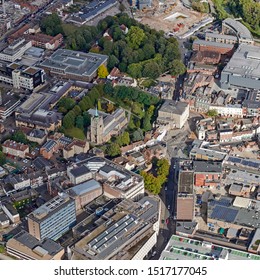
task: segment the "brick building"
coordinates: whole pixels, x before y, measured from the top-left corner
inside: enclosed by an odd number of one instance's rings
[[[219,186],[221,182],[222,166],[220,162],[211,162],[199,161],[195,161],[193,162],[194,174],[194,186],[197,187],[215,187]]]
[[[194,51],[210,51],[217,52],[221,54],[223,54],[232,55],[234,50],[234,45],[230,44],[215,42],[197,39],[193,42],[193,46],[192,47]]]
[[[3,153],[8,155],[21,158],[25,158],[27,156],[25,155],[29,153],[29,146],[21,143],[18,143],[14,141],[10,140],[6,140],[2,145],[3,151]]]

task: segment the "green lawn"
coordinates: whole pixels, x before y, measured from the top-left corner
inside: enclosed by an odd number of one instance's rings
[[[75,128],[66,129],[65,131],[65,135],[69,137],[75,138],[83,140],[85,140],[85,135],[83,131],[81,129],[74,127]]]

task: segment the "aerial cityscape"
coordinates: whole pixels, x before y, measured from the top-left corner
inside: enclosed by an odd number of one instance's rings
[[[0,260],[260,260],[260,0],[11,0],[3,0],[0,4]]]

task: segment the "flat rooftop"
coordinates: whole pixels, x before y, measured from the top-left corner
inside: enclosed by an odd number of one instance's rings
[[[105,219],[100,218],[99,226],[92,231],[88,233],[85,237],[75,244],[75,251],[79,253],[87,259],[110,259],[121,250],[129,244],[142,233],[150,232],[152,225],[158,220],[159,202],[156,198],[149,197],[145,197],[137,202],[134,202],[130,200],[124,200],[114,207],[118,210],[112,209],[103,214]]]
[[[228,155],[225,159],[223,163],[223,165],[226,165],[234,167],[238,167],[255,170],[260,170],[260,160],[254,159],[243,158],[234,156],[230,156]]]
[[[56,211],[57,211],[66,204],[69,204],[72,200],[67,193],[63,193],[59,195],[50,200],[35,210],[31,213],[30,213],[28,217],[36,221],[41,221],[47,218],[48,216]]]
[[[179,101],[165,100],[160,109],[158,110],[160,111],[174,114],[181,115],[182,115],[189,105],[187,104],[189,103]]]
[[[173,234],[160,257],[160,260],[260,260],[260,256],[253,254],[221,246],[211,243],[174,235]]]
[[[233,224],[236,224],[253,228],[260,228],[260,215],[258,215],[258,209],[252,208],[254,207],[248,208],[243,208],[237,207],[232,205],[232,200],[228,197],[222,197],[218,200],[213,200],[208,203],[208,218],[210,219],[217,220]]]
[[[240,44],[230,60],[224,68],[222,73],[229,73],[232,75],[237,75],[245,77],[250,77],[256,79],[260,79],[260,47],[258,46],[244,44]]]
[[[181,170],[179,174],[178,190],[178,194],[179,193],[193,194],[193,171],[183,171]]]
[[[100,65],[105,63],[108,59],[108,56],[89,52],[87,53],[75,51],[64,49],[59,49],[54,52],[51,56],[42,62],[40,66],[48,68],[53,72],[69,74],[85,76],[91,76],[97,70]]]
[[[77,185],[71,188],[72,191],[77,195],[82,195],[88,192],[90,192],[100,188],[102,188],[100,184],[100,183],[93,179],[90,180],[85,182]]]
[[[193,161],[194,172],[203,173],[221,173],[222,171],[222,164],[219,162],[200,161]]]

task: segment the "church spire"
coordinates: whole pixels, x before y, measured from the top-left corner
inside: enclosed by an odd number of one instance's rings
[[[95,117],[99,117],[98,110],[97,111],[97,107],[96,105],[95,116]]]

